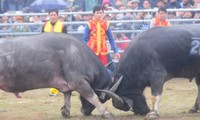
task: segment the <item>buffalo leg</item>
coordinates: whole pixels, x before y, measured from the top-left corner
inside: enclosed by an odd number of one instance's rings
[[[194,106],[187,112],[190,113],[197,113],[198,111],[199,109],[200,111],[200,75],[199,75],[195,78],[198,90],[198,92],[196,100]]]
[[[90,113],[96,108],[84,98],[81,96],[80,98],[82,105],[81,112],[85,115],[87,116],[92,114]]]
[[[164,82],[167,74],[165,70],[164,69],[160,69],[159,67],[153,69],[157,71],[158,72],[154,72],[157,74],[152,75],[150,79],[151,79],[150,82],[152,97],[152,108],[151,110],[147,115],[145,119],[150,120],[154,120],[158,118],[159,116],[159,105],[163,89]]]
[[[104,108],[98,97],[93,90],[89,84],[89,83],[84,80],[80,80],[78,84],[78,86],[76,86],[76,91],[80,93],[79,94],[83,97],[94,106],[96,107],[102,116],[104,118],[113,119],[113,115],[108,111]]]
[[[61,109],[61,113],[64,118],[69,118],[70,116],[70,110],[71,106],[70,101],[71,95],[71,91],[69,92],[62,93],[64,94],[64,105]]]

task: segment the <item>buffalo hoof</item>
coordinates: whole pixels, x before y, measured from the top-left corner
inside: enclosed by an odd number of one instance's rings
[[[192,108],[190,109],[189,109],[187,113],[197,113],[197,109]]]
[[[86,107],[82,107],[81,110],[82,114],[86,116],[92,115],[91,114],[95,107],[93,106],[88,106]]]
[[[115,120],[114,115],[111,113],[107,111],[100,116],[104,119]]]
[[[92,115],[91,114],[91,112],[89,111],[87,111],[83,109],[81,109],[82,114],[86,116]]]
[[[145,116],[145,120],[158,120],[159,118],[159,114],[157,112],[151,111],[153,112],[148,113],[146,117]]]
[[[64,105],[61,109],[61,113],[64,118],[70,118],[70,111],[64,108],[65,107]]]

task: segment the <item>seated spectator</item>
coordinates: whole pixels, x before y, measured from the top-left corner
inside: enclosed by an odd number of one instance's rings
[[[126,10],[126,6],[124,5],[120,5],[119,8],[119,10]]]
[[[170,0],[167,6],[167,8],[173,9],[177,9],[181,8],[180,4],[176,1],[178,0]]]
[[[143,5],[143,9],[151,9],[151,6],[150,5],[149,0],[144,0]],[[149,16],[147,17],[152,16],[152,13],[150,12],[143,12],[143,17],[146,18],[144,17],[148,18],[145,16]]]
[[[12,32],[28,32],[29,31],[28,26],[24,25],[16,25],[12,26],[12,30],[11,28]],[[24,23],[24,17],[22,16],[15,16],[15,20],[14,23]]]
[[[131,0],[132,5],[132,9],[135,10],[141,9],[141,7],[139,7],[140,0]]]
[[[167,17],[169,19],[177,19],[179,17],[176,16],[176,12],[168,12]],[[171,24],[176,25],[174,24],[179,24],[179,22],[177,21],[170,21]]]
[[[195,14],[195,12],[191,11],[185,11],[182,17],[182,19],[193,19]],[[193,21],[182,21],[184,22],[179,22],[182,24],[193,24]]]
[[[115,0],[115,7],[114,5],[115,9],[118,9],[118,11],[121,5],[122,5],[122,1],[120,0]]]
[[[191,9],[193,2],[192,4],[191,0],[182,0],[182,2],[180,4],[181,8],[189,8],[190,7]]]
[[[103,0],[102,5],[104,9],[104,11],[108,11],[113,9],[112,5],[109,0]]]
[[[192,8],[200,8],[200,0],[194,0],[194,6],[193,4]]]
[[[163,0],[158,0],[156,4],[156,7],[153,9],[157,9],[161,8],[166,7],[166,6]]]
[[[195,12],[194,17],[194,19],[200,19],[200,13],[200,12]],[[200,24],[200,20],[198,21],[193,22],[196,24]]]
[[[36,15],[35,16],[32,16],[29,18],[29,20],[31,23],[36,23],[36,24],[33,25],[29,25],[29,31],[31,31],[31,32],[40,32],[42,28],[42,26],[40,25],[40,23],[43,23],[39,20],[39,17]],[[38,23],[38,24],[37,23]]]
[[[133,0],[128,0],[126,5],[126,9],[132,9],[133,6],[132,1]]]
[[[3,14],[6,16],[2,16],[1,19],[1,23],[4,24],[8,24],[9,22],[9,17],[5,15],[7,15],[7,13]],[[0,26],[0,31],[3,32],[10,32],[10,26],[4,25],[6,26]]]
[[[144,9],[151,9],[150,3],[149,0],[144,0],[142,7]]]

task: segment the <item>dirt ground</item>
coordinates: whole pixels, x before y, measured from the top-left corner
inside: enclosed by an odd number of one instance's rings
[[[38,89],[36,90],[28,91],[22,94],[22,99],[17,99],[14,94],[3,92],[5,91],[0,90],[0,120],[63,120],[63,119],[60,113],[60,109],[63,104],[63,96],[61,93],[55,97],[50,97],[48,94],[50,89]],[[194,81],[190,82],[186,79],[173,79],[165,84],[163,93],[160,104],[160,120],[200,120],[200,113],[190,114],[186,113],[194,104],[197,92],[197,89]],[[99,120],[101,119],[97,110],[94,110],[92,116],[87,117],[82,115],[80,111],[80,104],[79,97],[78,93],[74,92],[71,101],[71,116],[70,120],[95,120],[93,119]],[[111,101],[109,99],[104,105],[108,110],[112,112],[117,120],[142,120],[145,118],[142,116],[136,116],[131,112],[125,112],[115,109],[112,105]],[[150,90],[148,87],[145,91],[145,95],[148,103],[151,109],[151,103]]]

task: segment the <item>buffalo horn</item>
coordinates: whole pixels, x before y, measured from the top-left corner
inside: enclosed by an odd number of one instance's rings
[[[116,91],[122,80],[123,76],[121,76],[118,80],[109,91],[114,92]]]
[[[123,107],[124,103],[123,99],[116,94],[108,90],[99,89],[95,89],[95,91],[98,91],[103,92],[112,97],[113,100],[118,101]]]

